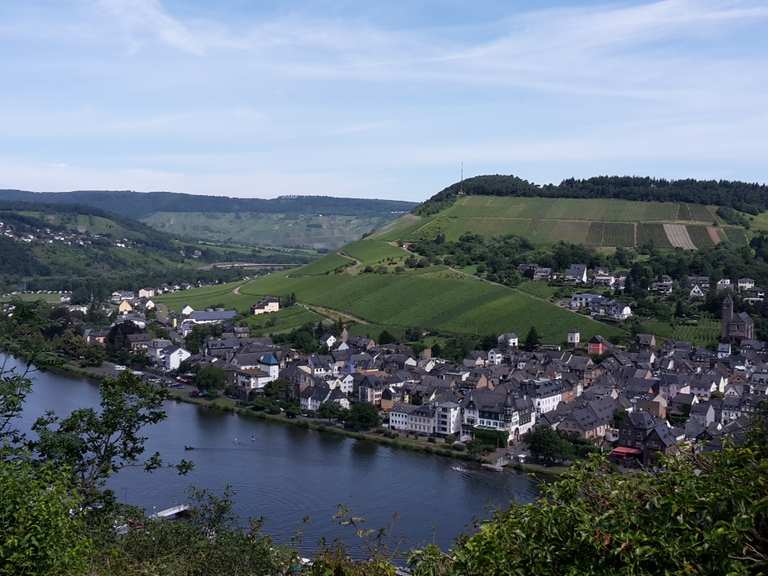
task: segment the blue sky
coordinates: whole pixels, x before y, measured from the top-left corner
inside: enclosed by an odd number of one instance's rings
[[[421,200],[456,180],[463,160],[466,174],[513,173],[540,183],[605,174],[738,179],[765,182],[768,153],[768,2],[744,0],[667,0],[654,2],[404,1],[317,0],[313,1],[194,0],[5,0],[0,3],[0,186],[39,190],[98,189],[162,190],[268,198],[281,194],[315,194]]]

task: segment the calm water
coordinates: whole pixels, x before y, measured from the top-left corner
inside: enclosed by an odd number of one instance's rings
[[[194,405],[171,402],[167,403],[167,420],[148,430],[147,454],[157,450],[168,462],[186,458],[194,460],[195,469],[184,477],[167,470],[147,473],[140,469],[124,470],[109,483],[120,500],[143,507],[150,511],[185,502],[188,488],[194,486],[220,491],[228,484],[235,490],[236,512],[243,518],[263,516],[265,531],[277,541],[287,543],[300,529],[303,535],[299,547],[308,552],[315,548],[321,537],[343,540],[352,550],[359,550],[361,545],[349,527],[338,526],[332,518],[339,504],[347,507],[370,528],[391,527],[392,540],[403,550],[431,542],[447,548],[460,533],[470,531],[474,521],[488,517],[491,511],[515,501],[529,501],[536,496],[536,484],[523,474],[490,472],[468,463],[396,449],[370,443],[206,410]],[[23,420],[26,427],[47,409],[63,416],[75,408],[98,405],[98,386],[88,381],[39,372],[33,374],[34,391],[28,398]],[[197,450],[184,452],[184,445],[194,445]]]

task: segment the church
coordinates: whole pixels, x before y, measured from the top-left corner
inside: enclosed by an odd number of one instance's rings
[[[721,338],[725,341],[732,341],[751,340],[754,336],[754,323],[752,319],[746,312],[734,313],[734,303],[730,293],[724,300],[722,305],[721,324]]]

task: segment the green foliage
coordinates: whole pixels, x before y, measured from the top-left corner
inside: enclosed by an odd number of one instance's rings
[[[548,465],[552,465],[586,457],[589,454],[596,451],[594,444],[575,435],[554,430],[548,426],[538,426],[524,436],[524,440],[530,451],[531,455],[535,461]]]
[[[198,370],[194,378],[193,383],[201,393],[211,396],[216,395],[226,387],[226,375],[223,369],[212,365],[206,365]]]
[[[397,338],[388,331],[384,329],[380,334],[377,342],[381,345],[389,344],[397,342]]]
[[[261,530],[261,523],[255,520],[245,529],[239,528],[232,513],[232,493],[228,488],[221,497],[202,490],[192,490],[193,513],[190,521],[174,522],[150,520],[137,511],[130,511],[124,516],[130,525],[142,527],[130,530],[125,536],[115,536],[108,526],[111,515],[104,516],[104,529],[96,531],[97,547],[89,571],[93,576],[136,576],[140,574],[155,574],[167,576],[218,576],[234,574],[269,576],[292,573],[290,568],[299,568],[298,558],[295,551],[275,545]]]
[[[535,350],[541,343],[541,339],[537,330],[535,326],[532,326],[528,332],[525,338],[524,343],[524,348],[529,351]]]
[[[0,576],[49,576],[84,573],[86,568],[91,548],[80,511],[81,503],[70,482],[70,477],[64,469],[49,464],[37,466],[22,460],[9,461],[0,458]]]
[[[330,420],[341,420],[346,419],[348,415],[348,411],[334,402],[326,402],[321,404],[317,412],[318,417]]]
[[[346,416],[345,422],[345,426],[355,431],[365,431],[377,427],[381,424],[381,420],[378,411],[373,405],[366,403],[358,403],[353,405]]]
[[[100,387],[101,401],[99,410],[91,408],[74,410],[69,416],[61,418],[50,412],[37,419],[32,428],[39,438],[29,443],[29,447],[41,462],[54,464],[71,470],[76,487],[88,505],[103,498],[102,491],[107,479],[124,467],[137,465],[145,449],[143,432],[145,427],[159,422],[166,417],[162,405],[166,395],[164,391],[145,383],[127,371],[116,378],[104,380]],[[159,454],[155,453],[142,464],[148,471],[162,466]],[[191,465],[183,460],[178,466],[179,472],[186,472]]]
[[[453,551],[453,574],[465,575],[528,574],[532,576],[564,574],[597,575],[713,574],[759,574],[766,568],[766,494],[768,478],[763,471],[766,464],[764,451],[753,448],[738,449],[728,448],[722,452],[705,456],[688,456],[669,462],[666,470],[660,473],[642,472],[629,475],[619,475],[598,458],[576,467],[558,482],[543,487],[544,497],[532,505],[513,507],[482,527],[479,533]]]

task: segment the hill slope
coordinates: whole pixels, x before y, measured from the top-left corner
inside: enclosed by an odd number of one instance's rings
[[[524,336],[534,324],[546,342],[562,342],[570,328],[579,328],[585,337],[597,334],[612,336],[622,333],[620,328],[598,322],[559,307],[545,300],[520,290],[492,283],[446,266],[434,266],[423,269],[408,269],[401,265],[411,254],[381,238],[371,238],[353,243],[307,266],[287,272],[280,272],[242,284],[235,293],[209,295],[204,291],[195,291],[164,297],[160,300],[178,310],[191,301],[194,308],[223,302],[244,312],[261,296],[295,294],[299,302],[321,310],[342,312],[345,318],[357,322],[353,332],[366,333],[375,336],[384,328],[401,334],[406,327],[417,327],[448,335],[453,334],[484,335],[514,331]]]
[[[719,215],[717,207],[679,202],[633,201],[617,199],[596,199],[484,196],[458,196],[451,204],[443,204],[441,210],[421,216],[411,215],[398,221],[376,235],[386,240],[434,238],[440,232],[453,241],[466,232],[489,236],[514,234],[525,238],[535,244],[547,244],[562,241],[596,247],[638,247],[651,244],[658,248],[706,249],[726,240],[743,245],[747,239],[744,227],[726,224]]]
[[[452,203],[459,195],[480,196],[619,199],[641,201],[697,203],[726,207],[754,214],[768,210],[768,186],[755,183],[718,180],[703,181],[692,179],[674,180],[629,176],[602,176],[585,179],[567,179],[556,185],[549,184],[542,186],[512,175],[482,175],[455,183],[436,194],[418,208],[417,212],[423,215],[433,213]]]
[[[87,285],[110,290],[135,287],[144,283],[175,283],[240,276],[236,271],[211,270],[211,263],[232,261],[295,264],[306,263],[313,255],[290,251],[194,244],[185,242],[133,220],[84,206],[35,204],[16,202],[0,202],[0,287],[4,289],[59,289]]]
[[[139,219],[157,229],[183,237],[213,241],[314,248],[337,248],[413,209],[416,203],[396,201],[305,196],[287,196],[271,199],[235,198],[163,192],[140,193],[128,191],[106,191],[44,192],[38,193],[16,190],[0,190],[0,200],[16,202],[58,204],[76,204],[95,208],[125,217]]]

